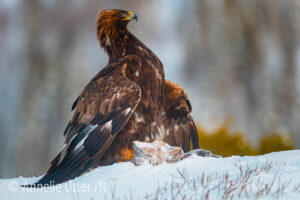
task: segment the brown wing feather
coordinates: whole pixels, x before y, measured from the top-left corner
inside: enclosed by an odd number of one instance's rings
[[[194,149],[199,148],[199,143],[197,131],[192,117],[190,113],[192,108],[187,96],[182,88],[178,85],[167,80],[166,79],[164,86],[164,92],[165,90],[164,99],[164,106],[165,114],[163,122],[164,129],[166,133],[166,137],[165,137],[164,141],[174,146],[181,146],[185,152],[190,151],[190,138]]]
[[[108,66],[93,78],[76,101],[75,106],[75,112],[64,133],[66,137],[64,149],[60,153],[52,162],[50,168],[44,177],[38,182],[32,186],[42,186],[48,184],[57,184],[76,177],[87,171],[93,164],[96,159],[100,158],[107,149],[120,129],[124,126],[136,108],[141,98],[141,91],[138,85],[128,79],[125,74],[126,67],[131,64],[131,57],[126,57],[117,63]]]

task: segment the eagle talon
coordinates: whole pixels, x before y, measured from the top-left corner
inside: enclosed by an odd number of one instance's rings
[[[130,161],[135,153],[134,149],[128,149],[126,146],[125,148],[121,148],[121,151],[120,149],[119,153],[121,157],[121,160],[120,158],[119,162]]]

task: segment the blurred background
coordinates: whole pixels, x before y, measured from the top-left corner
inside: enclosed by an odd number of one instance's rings
[[[63,131],[72,114],[71,105],[83,88],[93,76],[106,65],[108,58],[99,47],[95,34],[95,22],[98,11],[102,9],[117,8],[133,11],[139,16],[139,22],[129,23],[129,29],[159,56],[165,67],[166,78],[178,83],[184,87],[193,105],[193,116],[198,125],[201,147],[209,149],[217,153],[227,156],[235,154],[244,155],[255,155],[272,151],[300,148],[300,0],[251,0],[246,1],[230,0],[144,0],[108,0],[104,1],[96,0],[83,1],[79,0],[0,0],[0,177],[6,178],[20,175],[24,176],[39,175],[45,172],[50,162],[63,146]]]

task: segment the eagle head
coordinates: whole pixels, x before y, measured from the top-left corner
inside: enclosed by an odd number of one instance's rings
[[[107,10],[103,10],[98,14],[97,23],[97,29],[96,31],[97,37],[101,46],[105,49],[109,46],[114,44],[117,40],[118,41],[121,34],[127,31],[127,25],[129,21],[136,20],[137,22],[137,15],[136,15],[132,12],[123,10],[115,9],[105,9]]]

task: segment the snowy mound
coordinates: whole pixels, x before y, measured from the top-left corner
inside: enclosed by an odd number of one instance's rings
[[[130,162],[120,163],[109,166],[100,167],[74,180],[56,186],[45,188],[20,188],[19,184],[32,183],[38,180],[38,178],[26,178],[4,179],[0,180],[0,187],[1,199],[30,199],[57,200],[61,199],[68,200],[78,199],[82,200],[89,199],[165,199],[261,199],[300,199],[300,150],[295,150],[268,154],[261,156],[240,157],[236,156],[227,158],[199,157],[195,155],[174,163],[163,163],[160,165],[152,166],[146,162],[140,166],[136,166]]]

